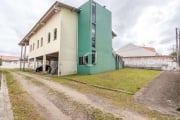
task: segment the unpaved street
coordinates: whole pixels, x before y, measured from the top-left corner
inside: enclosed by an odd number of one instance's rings
[[[60,118],[66,120],[70,120],[70,118],[64,114],[53,104],[51,104],[53,103],[46,98],[47,97],[49,96],[45,96],[45,92],[43,88],[44,87],[39,87],[35,85],[32,84],[31,81],[27,80],[23,80],[25,79],[20,75],[15,73],[12,74],[15,76],[16,76],[17,80],[21,83],[22,87],[28,92],[35,102],[37,106],[39,112],[40,111],[42,115],[43,113],[43,117],[44,115],[46,119],[60,120],[57,118]]]
[[[136,94],[135,98],[136,102],[153,110],[156,110],[164,114],[172,114],[178,116],[180,116],[180,110],[178,113],[177,109],[180,108],[180,72],[174,72],[166,71],[162,73],[161,74],[161,75],[156,78],[156,79],[152,81],[143,88]]]
[[[89,115],[92,114],[95,109],[98,109],[105,112],[106,113],[110,113],[117,117],[120,117],[126,120],[144,120],[148,119],[144,116],[132,111],[128,111],[123,109],[118,108],[115,106],[110,105],[109,103],[95,96],[90,98],[88,96],[81,93],[73,89],[54,82],[50,81],[43,77],[34,74],[21,72],[12,72],[13,76],[20,82],[23,87],[29,94],[32,97],[33,101],[37,108],[41,115],[42,114],[47,120],[51,119],[52,120],[90,120],[94,117]]]

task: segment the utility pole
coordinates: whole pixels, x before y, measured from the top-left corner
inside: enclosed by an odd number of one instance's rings
[[[179,37],[178,41],[179,39],[178,49],[179,47],[178,52],[178,58],[179,62],[178,60],[179,66],[180,69],[180,30],[179,32]]]
[[[2,55],[0,58],[0,67],[2,64]]]
[[[180,64],[179,61],[180,63],[179,58],[179,56],[180,52],[179,54],[180,50],[180,46],[179,48],[180,42],[180,31],[177,31],[180,29],[176,28],[176,49],[177,59],[176,58],[177,62],[178,69]]]

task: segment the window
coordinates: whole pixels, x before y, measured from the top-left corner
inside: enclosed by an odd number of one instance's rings
[[[92,24],[92,47],[95,48],[96,46],[96,25],[94,24]]]
[[[96,37],[96,25],[94,24],[92,24],[92,39],[95,39]]]
[[[79,57],[79,65],[83,65],[83,57]]]
[[[79,57],[79,65],[84,65],[88,64],[88,56],[83,56]]]
[[[30,53],[32,50],[32,45],[30,45]]]
[[[91,33],[92,39],[91,37],[92,41],[92,47],[95,48],[96,46],[96,3],[93,2],[92,5],[92,28]]]
[[[95,39],[92,39],[92,47],[95,48],[96,46],[95,47],[96,43],[95,45]]]
[[[96,51],[94,50],[92,50],[92,64],[95,65],[96,65]]]
[[[48,43],[50,43],[51,35],[49,31],[48,36]]]
[[[55,28],[54,31],[54,40],[58,39],[57,38],[57,28]]]
[[[96,23],[96,3],[94,1],[92,4],[92,22],[95,23]]]
[[[37,42],[37,48],[39,48],[39,39]]]
[[[43,45],[43,37],[41,37],[41,48]]]
[[[95,48],[96,46],[96,4],[94,1],[92,4],[92,26],[91,30],[92,28],[91,32],[92,46],[92,48]],[[92,50],[92,57],[91,55],[92,59],[91,60],[93,61],[91,61],[93,65],[96,65],[96,61],[97,57],[96,58],[97,55],[95,54],[97,54],[95,50]]]

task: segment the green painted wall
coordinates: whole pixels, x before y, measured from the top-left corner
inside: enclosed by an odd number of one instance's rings
[[[78,73],[87,74],[91,71],[90,70],[89,66],[81,65],[79,65],[79,57],[84,55],[91,51],[91,43],[90,26],[91,28],[90,23],[90,18],[91,14],[90,9],[90,5],[88,1],[87,3],[86,3],[80,7],[80,13],[78,15],[78,55],[77,62],[78,60],[77,64],[78,63],[77,69]],[[88,61],[90,61],[89,59]]]
[[[77,65],[77,69],[79,74],[93,74],[107,71],[114,70],[116,69],[116,65],[115,60],[112,54],[112,27],[111,12],[97,3],[96,4],[96,48],[93,50],[96,50],[97,54],[97,58],[96,65],[91,65],[91,60],[92,58],[90,54],[88,57],[89,58],[88,61],[89,65]],[[80,7],[81,10],[79,14],[78,21],[78,57],[86,54],[91,52],[93,49],[91,46],[92,41],[91,38],[91,4],[88,2],[86,3]]]
[[[115,60],[112,54],[112,28],[111,13],[110,11],[98,4],[96,4],[96,42],[97,60],[97,64],[91,68],[91,74],[102,72],[113,70],[115,69]]]

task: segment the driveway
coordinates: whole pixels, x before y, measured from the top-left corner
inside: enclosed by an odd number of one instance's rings
[[[160,74],[161,75],[157,77],[143,88],[135,95],[135,101],[139,104],[149,108],[149,109],[158,111],[164,114],[169,114],[177,116],[180,116],[180,111],[177,110],[180,109],[180,72],[165,71]]]
[[[35,105],[37,110],[42,116],[48,120],[90,120],[94,119],[94,113],[98,110],[99,110],[106,114],[110,114],[109,113],[113,115],[117,118],[123,118],[123,120],[148,120],[149,118],[135,111],[117,107],[113,105],[112,106],[109,102],[102,98],[98,96],[91,94],[85,94],[78,91],[62,84],[56,84],[58,83],[52,81],[45,77],[25,72],[11,72],[12,74],[17,80],[21,85],[24,90],[32,97],[32,100]]]

